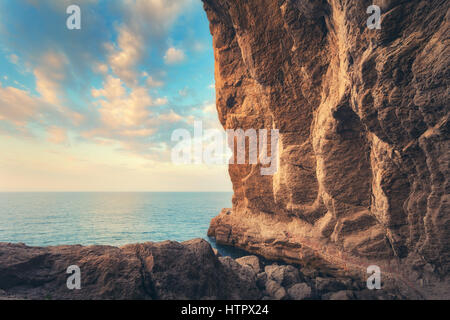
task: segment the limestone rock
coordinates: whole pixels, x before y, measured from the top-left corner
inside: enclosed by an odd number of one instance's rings
[[[261,164],[230,164],[229,171],[234,191],[233,206],[212,220],[208,233],[219,243],[233,245],[268,258],[313,265],[321,259],[342,268],[364,274],[368,265],[378,265],[384,274],[409,284],[423,296],[450,296],[449,169],[450,132],[449,128],[450,2],[440,0],[379,1],[323,0],[263,0],[257,1],[203,0],[213,38],[215,62],[216,103],[219,119],[225,129],[279,129],[280,135],[277,157],[278,169],[274,175],[260,175]],[[381,29],[367,29],[367,8],[374,3],[381,6]]]

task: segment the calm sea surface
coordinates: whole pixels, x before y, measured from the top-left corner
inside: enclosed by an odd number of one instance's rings
[[[129,243],[170,240],[182,241],[194,238],[203,238],[211,242],[206,235],[210,220],[219,213],[222,208],[231,206],[232,193],[0,193],[0,242],[22,242],[32,246],[42,246],[68,244],[80,244],[85,245],[94,244],[121,245]],[[221,247],[219,251],[224,254],[235,256],[241,255],[236,251]]]

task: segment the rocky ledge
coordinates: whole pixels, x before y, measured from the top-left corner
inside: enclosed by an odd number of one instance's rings
[[[122,247],[102,246],[81,246],[29,247],[23,244],[0,243],[0,299],[293,299],[297,300],[310,299],[390,299],[421,298],[421,296],[406,286],[395,284],[384,279],[382,289],[378,290],[367,290],[364,277],[331,269],[321,268],[312,269],[301,265],[292,265],[270,262],[256,256],[246,256],[235,260],[229,257],[222,257],[204,239],[195,239],[181,243],[169,241],[126,245]],[[68,290],[67,280],[71,275],[66,272],[68,267],[74,265],[80,267],[81,289]]]

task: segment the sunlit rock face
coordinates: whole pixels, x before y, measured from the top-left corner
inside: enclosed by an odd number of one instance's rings
[[[378,264],[384,272],[403,277],[424,292],[432,292],[439,282],[445,290],[450,287],[444,278],[449,274],[450,231],[449,212],[449,59],[450,3],[442,0],[374,1],[332,0],[269,0],[247,1],[225,0],[203,0],[213,38],[218,115],[223,127],[229,129],[280,129],[277,174],[262,177],[258,165],[230,165],[229,170],[234,190],[233,209],[225,209],[211,223],[209,235],[215,237],[219,243],[233,245],[268,257],[303,263],[322,259],[347,268],[364,269],[370,264]],[[381,8],[381,29],[369,29],[367,8],[374,3]]]

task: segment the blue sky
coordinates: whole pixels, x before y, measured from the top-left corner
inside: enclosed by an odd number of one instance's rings
[[[208,22],[200,0],[1,0],[0,5],[0,145],[3,151],[0,160],[0,191],[227,191],[231,190],[226,165],[175,165],[170,161],[171,133],[178,128],[192,129],[193,121],[203,121],[204,128],[220,128],[215,109],[214,72],[214,60]],[[81,30],[68,30],[66,8],[74,3],[81,8]]]

